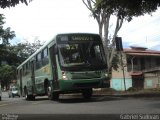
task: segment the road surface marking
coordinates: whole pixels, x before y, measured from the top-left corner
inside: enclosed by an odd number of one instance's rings
[[[35,105],[38,104],[45,102],[43,101],[39,102],[35,102],[31,104]]]
[[[0,107],[6,106],[10,104],[0,104]]]

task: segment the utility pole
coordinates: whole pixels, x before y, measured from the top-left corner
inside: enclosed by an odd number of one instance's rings
[[[124,67],[122,54],[123,48],[122,42],[122,38],[120,37],[116,37],[115,40],[116,46],[116,50],[119,51],[121,60],[121,64],[123,73],[124,87],[125,92],[126,91],[126,87],[125,76]]]

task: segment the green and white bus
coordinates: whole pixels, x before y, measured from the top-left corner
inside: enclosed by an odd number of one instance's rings
[[[20,87],[20,91],[21,95],[25,96],[26,100],[34,100],[36,96],[48,95],[49,99],[53,100],[57,100],[60,94],[73,93],[81,93],[86,98],[90,98],[93,92],[92,88],[98,88],[109,87],[110,85],[109,81],[106,74],[107,68],[106,61],[104,55],[104,51],[101,38],[98,34],[80,33],[67,33],[65,34],[60,34],[56,35],[53,39],[44,45],[26,60],[22,64],[17,67],[17,81]]]
[[[2,98],[2,93],[1,84],[0,82],[0,102]]]

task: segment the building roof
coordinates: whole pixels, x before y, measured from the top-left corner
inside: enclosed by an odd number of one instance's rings
[[[129,49],[130,48],[123,49],[123,52],[127,54],[127,55],[140,56],[160,56],[160,51],[152,50],[146,49],[148,48],[138,47],[132,47]]]
[[[143,74],[143,72],[141,71],[133,71],[135,72],[130,72],[130,75],[133,76],[138,76]]]

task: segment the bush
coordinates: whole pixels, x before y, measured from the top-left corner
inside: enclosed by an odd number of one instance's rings
[[[137,91],[139,89],[132,87],[130,87],[130,89],[129,87],[127,91]]]

